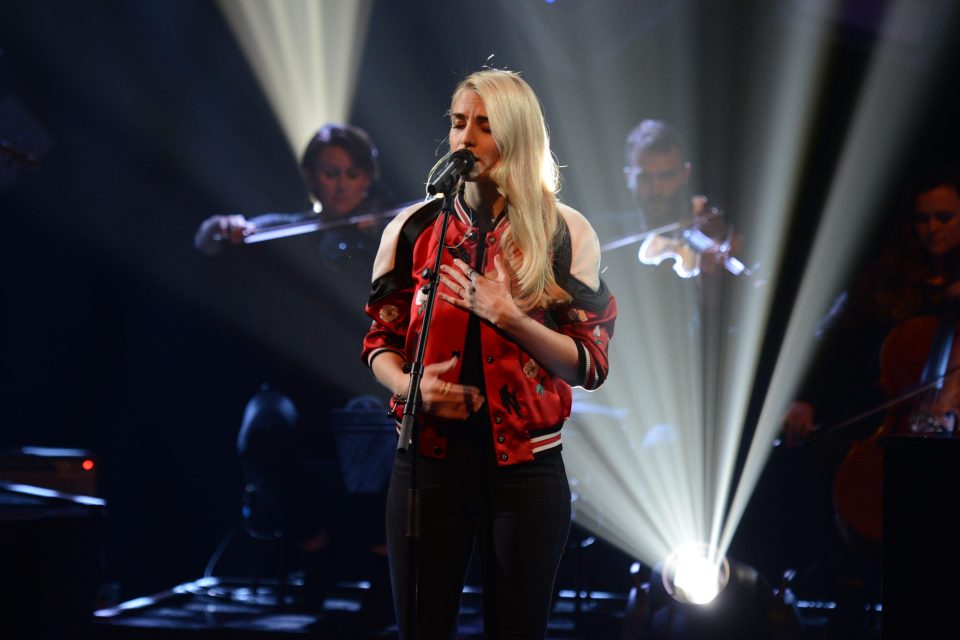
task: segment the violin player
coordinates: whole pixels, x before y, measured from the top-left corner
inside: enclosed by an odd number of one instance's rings
[[[642,228],[647,229],[663,226],[689,216],[692,203],[689,196],[689,181],[692,165],[687,158],[679,134],[671,125],[659,120],[646,119],[641,122],[628,134],[626,141],[624,174],[627,187],[634,198]],[[694,216],[699,212],[694,208]]]
[[[279,213],[261,214],[250,220],[239,214],[210,216],[201,223],[193,240],[198,250],[208,256],[219,255],[228,244],[241,245],[247,236],[263,228],[321,218],[325,221],[341,220],[360,214],[387,210],[387,195],[381,187],[378,149],[366,131],[356,126],[337,123],[327,123],[318,129],[307,142],[300,163],[301,176],[313,205],[311,209],[296,213]],[[334,270],[343,272],[346,268],[366,273],[379,245],[379,237],[385,224],[373,221],[338,228],[335,233],[327,231],[321,235],[317,257]]]
[[[298,166],[305,192],[296,199],[311,202],[310,208],[296,212],[261,213],[252,217],[218,214],[205,218],[195,231],[194,247],[205,256],[218,258],[208,265],[217,276],[215,295],[245,314],[234,321],[250,328],[249,353],[256,355],[265,388],[253,396],[244,410],[242,459],[246,484],[266,489],[244,495],[255,505],[246,511],[265,514],[259,527],[280,530],[288,544],[287,570],[303,572],[303,585],[295,594],[310,605],[321,604],[338,580],[360,578],[372,583],[363,605],[367,625],[387,625],[392,618],[384,528],[385,491],[348,492],[342,478],[333,431],[334,409],[356,408],[357,412],[339,411],[361,422],[364,407],[380,416],[388,398],[362,365],[348,366],[356,360],[357,345],[370,327],[362,308],[369,292],[369,276],[393,199],[381,181],[379,149],[367,131],[355,125],[332,122],[321,125],[305,142]],[[296,232],[272,237],[276,241],[245,243],[252,237],[312,222],[322,225],[318,232]]]
[[[688,158],[681,137],[675,128],[662,120],[644,119],[626,137],[624,177],[637,209],[639,230],[654,230],[676,224],[678,228],[648,236],[640,246],[639,257],[644,264],[658,264],[664,253],[676,254],[673,270],[681,277],[695,277],[701,270],[706,273],[714,273],[731,249],[732,231],[722,220],[719,210],[711,205],[706,196],[691,194],[690,183],[692,164]],[[683,228],[694,226],[714,242],[707,248],[691,246],[683,241]]]

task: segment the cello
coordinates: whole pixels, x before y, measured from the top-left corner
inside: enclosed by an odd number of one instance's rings
[[[881,426],[869,437],[853,444],[839,468],[834,482],[833,493],[835,511],[841,533],[847,543],[874,554],[882,542],[883,466],[883,440],[889,436],[954,437],[959,436],[958,419],[960,412],[960,375],[957,371],[960,360],[960,341],[955,340],[957,325],[956,303],[947,303],[941,316],[923,315],[907,319],[896,326],[886,337],[880,351],[880,385],[889,397],[901,396],[899,400],[891,403]]]

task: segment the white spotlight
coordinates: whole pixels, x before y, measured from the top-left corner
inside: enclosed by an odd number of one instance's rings
[[[675,550],[664,560],[662,575],[663,586],[672,597],[682,603],[704,605],[712,601],[726,585],[730,576],[730,567],[726,558],[717,558],[708,545],[698,543],[683,546]]]
[[[298,159],[305,141],[324,122],[347,122],[354,93],[354,85],[363,49],[372,2],[368,0],[341,1],[337,0],[218,0],[218,4],[244,51],[285,133],[294,158]]]

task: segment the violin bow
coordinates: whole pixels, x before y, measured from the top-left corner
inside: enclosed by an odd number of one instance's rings
[[[317,218],[261,227],[256,227],[242,239],[243,244],[251,244],[325,230],[361,224],[365,222],[393,218],[407,207],[423,201],[418,200],[409,202],[387,210],[377,212],[361,214],[342,219],[328,220],[321,220]],[[216,241],[224,240],[225,236],[218,234],[212,238]],[[306,215],[311,211],[304,211],[294,215]]]
[[[712,207],[709,212],[701,216],[685,222],[674,222],[649,230],[640,233],[627,236],[606,243],[600,246],[602,252],[609,251],[640,242],[651,236],[678,230],[684,230],[698,225],[711,219],[722,215],[722,213],[717,207]]]

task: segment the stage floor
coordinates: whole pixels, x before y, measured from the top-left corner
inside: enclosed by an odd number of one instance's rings
[[[352,639],[397,637],[392,611],[383,608],[390,603],[368,582],[341,583],[321,598],[312,597],[304,591],[302,581],[295,579],[283,586],[268,580],[255,585],[247,578],[215,577],[182,584],[166,592],[125,602],[115,607],[96,611],[91,629],[95,637],[105,638],[228,637],[281,637],[300,636]],[[561,590],[554,604],[548,637],[560,639],[589,638],[593,639],[620,638],[627,595],[604,592],[584,592],[579,596],[575,591]],[[464,590],[460,619],[459,638],[482,638],[481,594],[477,588],[468,586]]]
[[[368,582],[340,583],[328,594],[316,599],[305,593],[302,582],[295,578],[285,586],[267,580],[255,585],[249,578],[212,577],[181,584],[168,591],[126,602],[114,607],[97,611],[87,632],[91,637],[108,639],[217,638],[286,638],[298,636],[359,640],[397,637],[397,631],[392,622],[392,612],[383,609],[383,598]],[[682,637],[676,636],[625,634],[630,594],[593,591],[579,593],[561,589],[554,603],[547,638],[558,640],[623,640],[627,638]],[[837,611],[830,601],[794,600],[792,608],[798,624],[791,638],[879,638],[879,611],[867,611],[858,624],[859,633],[855,636],[833,630]],[[460,620],[459,638],[466,640],[482,638],[481,595],[478,589],[468,586],[464,591]]]

